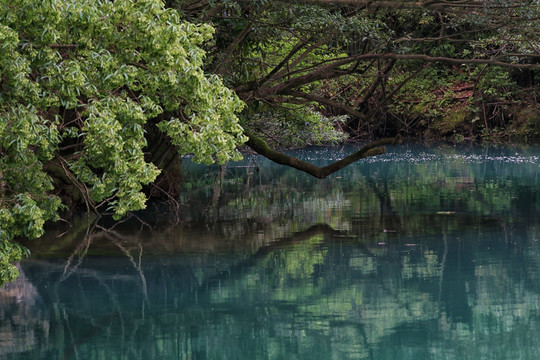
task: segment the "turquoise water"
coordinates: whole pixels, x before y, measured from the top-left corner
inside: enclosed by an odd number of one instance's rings
[[[63,223],[50,229],[42,239],[26,243],[33,255],[20,264],[22,277],[0,289],[0,359],[23,359],[540,359],[540,149],[528,147],[429,147],[406,145],[388,148],[388,154],[357,163],[322,181],[251,155],[243,162],[210,169],[185,161],[184,191],[173,213],[156,204],[116,225],[107,219],[89,220],[83,215],[69,226]],[[353,149],[314,148],[296,152],[297,156],[318,163],[328,162]]]

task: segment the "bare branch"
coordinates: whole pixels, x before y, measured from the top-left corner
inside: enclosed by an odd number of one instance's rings
[[[281,70],[286,63],[300,50],[306,45],[306,41],[299,41],[287,55],[283,58],[281,62],[277,65],[259,82],[259,86],[261,86],[274,76],[277,72]]]
[[[355,102],[353,105],[354,108],[356,108],[364,103],[368,99],[372,96],[378,86],[381,82],[383,78],[386,78],[388,74],[395,65],[395,60],[391,59],[387,66],[383,70],[379,72],[376,78],[373,82]]]
[[[333,78],[350,73],[350,72],[339,67],[350,64],[360,60],[375,59],[414,60],[421,60],[427,62],[434,63],[439,62],[459,65],[472,64],[484,64],[509,68],[526,69],[540,69],[540,64],[530,63],[512,63],[494,59],[465,59],[436,56],[431,56],[423,54],[406,54],[384,53],[379,54],[369,53],[340,58],[305,75],[295,77],[269,88],[261,88],[254,92],[244,92],[238,91],[238,95],[246,101],[253,99],[263,99],[267,97],[286,93],[295,88],[315,81]],[[523,54],[523,58],[529,55]],[[531,56],[535,59],[536,55]]]
[[[456,64],[460,65],[467,64],[484,64],[509,68],[528,69],[540,69],[540,64],[526,64],[506,62],[494,59],[466,59],[443,57],[437,57],[421,54],[396,54],[389,53],[385,54],[378,54],[380,55],[373,54],[374,57],[393,59],[410,60],[422,60],[428,62],[438,62]],[[539,56],[538,55],[528,54],[521,54],[520,57],[530,57],[534,58]],[[507,56],[517,56],[517,54]]]
[[[379,107],[382,106],[391,99],[410,81],[424,70],[432,65],[432,64],[433,63],[429,62],[420,68],[409,76],[404,80],[388,95],[381,101]]]
[[[214,73],[219,73],[222,67],[226,65],[231,59],[232,54],[237,47],[244,41],[249,33],[252,29],[252,22],[250,21],[229,45],[226,49],[224,53],[224,57],[222,61],[218,62],[214,68]]]
[[[383,145],[396,144],[401,142],[401,136],[379,140],[366,145],[356,152],[348,156],[343,159],[323,167],[318,167],[312,164],[303,161],[272,149],[268,145],[264,140],[255,135],[250,133],[245,133],[249,138],[247,145],[258,153],[271,160],[279,164],[289,166],[309,174],[320,179],[325,178],[331,174],[363,158],[384,154],[386,151]]]
[[[367,120],[367,116],[351,107],[332,100],[324,97],[297,91],[290,91],[286,94],[302,98],[312,101],[314,101],[320,104],[327,105],[334,108],[342,110],[348,114],[363,120]]]
[[[289,63],[289,68],[293,68],[303,60],[314,50],[320,48],[321,45],[325,44],[328,40],[329,39],[324,39],[314,44],[313,44],[308,48],[297,58],[290,64]],[[290,75],[290,72],[288,72],[284,70],[283,70],[274,75],[274,76],[270,77],[271,80],[275,80],[280,77],[284,77]]]

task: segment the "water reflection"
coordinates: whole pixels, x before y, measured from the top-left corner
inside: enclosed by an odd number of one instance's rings
[[[102,221],[88,226],[81,220],[63,237],[55,238],[66,229],[51,230],[46,238],[30,244],[34,256],[21,264],[22,277],[0,289],[0,357],[8,359],[432,359],[537,359],[540,353],[540,274],[538,149],[434,149],[401,147],[382,157],[371,159],[320,181],[254,157],[219,170],[188,165],[181,213],[167,216],[158,205],[114,227]],[[312,151],[298,154],[319,162],[338,155],[334,153]]]

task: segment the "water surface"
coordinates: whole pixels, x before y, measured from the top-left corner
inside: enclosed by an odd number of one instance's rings
[[[538,359],[540,355],[540,255],[539,148],[524,147],[428,147],[405,145],[388,148],[388,154],[356,163],[323,181],[250,155],[243,162],[210,168],[185,162],[184,193],[178,201],[176,214],[156,204],[116,225],[106,219],[90,221],[84,217],[52,229],[41,239],[27,243],[33,256],[20,264],[22,277],[0,289],[0,359],[19,359]],[[350,149],[312,148],[295,153],[300,157],[319,164],[344,156]]]

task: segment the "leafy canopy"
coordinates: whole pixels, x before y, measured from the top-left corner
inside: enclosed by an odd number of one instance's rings
[[[0,0],[0,256],[3,262],[13,260],[22,255],[22,250],[12,244],[15,237],[36,237],[42,234],[44,221],[57,218],[62,201],[55,195],[52,174],[59,174],[72,183],[88,206],[94,210],[107,205],[118,218],[129,211],[144,208],[146,197],[140,190],[160,173],[156,166],[144,159],[145,127],[152,123],[169,137],[181,154],[194,153],[196,161],[210,163],[217,159],[220,163],[240,156],[235,148],[246,140],[236,115],[244,105],[234,93],[225,87],[219,77],[206,75],[202,69],[205,53],[200,46],[213,36],[213,28],[209,25],[197,25],[182,21],[175,10],[165,8],[160,0],[117,0],[113,1],[61,0]]]
[[[540,3],[533,0],[439,1],[297,0],[293,1],[241,0],[227,1],[169,0],[170,4],[197,21],[211,21],[216,30],[216,40],[212,49],[212,68],[224,76],[225,80],[249,106],[257,111],[263,106],[291,110],[299,114],[299,109],[313,107],[327,115],[348,115],[349,119],[344,126],[338,125],[356,135],[386,136],[401,131],[410,133],[410,118],[420,117],[407,110],[403,100],[410,102],[420,99],[433,99],[434,90],[462,89],[465,83],[475,90],[464,100],[446,107],[454,108],[458,105],[474,112],[499,113],[499,109],[483,109],[481,102],[505,104],[518,101],[536,107],[536,95],[527,90],[512,97],[507,88],[514,79],[529,79],[527,87],[537,83],[538,72],[539,27]],[[421,134],[434,121],[445,121],[445,111],[428,112],[432,106],[423,110],[423,117],[414,130]],[[265,140],[272,141],[261,126],[261,116],[248,118],[247,128]],[[431,81],[430,77],[435,78],[428,88],[417,89]],[[290,118],[284,116],[282,122],[287,127]],[[467,127],[479,129],[479,123]],[[411,87],[415,96],[408,97]],[[481,122],[487,127],[490,119]]]

